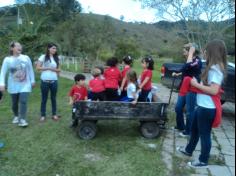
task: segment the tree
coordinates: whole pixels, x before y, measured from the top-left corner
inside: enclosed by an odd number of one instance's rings
[[[217,26],[215,22],[220,21],[227,19],[235,18],[235,1],[233,0],[138,0],[142,3],[143,7],[148,7],[156,9],[158,17],[165,19],[183,22],[183,25],[178,29],[178,33],[183,35],[189,42],[197,42],[200,46],[203,45],[217,35],[217,36],[221,36],[222,32],[222,26]],[[224,28],[228,28],[227,24]]]
[[[122,39],[118,41],[116,45],[115,56],[121,61],[123,57],[129,55],[133,58],[138,59],[140,56],[141,55],[140,50],[137,44],[131,39]]]

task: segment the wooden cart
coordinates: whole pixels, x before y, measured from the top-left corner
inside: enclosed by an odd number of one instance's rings
[[[155,138],[159,135],[160,131],[160,125],[164,126],[167,119],[167,115],[166,111],[168,104],[166,103],[159,103],[155,102],[149,103],[138,103],[134,106],[132,103],[120,102],[107,102],[85,101],[81,101],[76,104],[76,117],[80,122],[76,130],[78,135],[83,139],[91,139],[95,137],[97,130],[96,124],[98,120],[113,120],[117,119],[130,120],[136,120],[140,121],[140,130],[142,135],[146,138],[150,139]]]

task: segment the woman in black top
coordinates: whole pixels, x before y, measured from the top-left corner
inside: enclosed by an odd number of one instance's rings
[[[194,108],[196,103],[196,93],[190,92],[185,96],[180,96],[179,94],[175,108],[176,116],[176,122],[177,126],[174,128],[180,131],[181,131],[180,136],[184,137],[189,135],[190,133],[190,128],[191,126]],[[173,73],[172,76],[179,76],[181,75],[182,77],[180,85],[180,87],[185,76],[194,77],[200,82],[200,78],[202,66],[202,62],[200,57],[197,55],[199,55],[199,51],[197,45],[193,43],[189,43],[189,44],[184,45],[183,52],[183,54],[187,59],[186,63],[183,66],[179,73]],[[186,104],[186,125],[184,121],[183,110]]]

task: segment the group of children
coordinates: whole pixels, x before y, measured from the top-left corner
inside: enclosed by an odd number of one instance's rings
[[[134,102],[134,103],[138,101],[142,102],[146,102],[148,95],[151,91],[152,87],[152,71],[154,67],[154,60],[150,57],[144,58],[142,61],[143,72],[142,73],[139,80],[137,79],[137,75],[135,71],[131,67],[133,62],[132,57],[128,56],[123,59],[123,63],[125,64],[123,71],[121,72],[118,67],[118,58],[113,57],[107,61],[107,64],[104,70],[99,67],[95,67],[92,72],[93,79],[89,81],[88,88],[85,85],[85,81],[86,77],[82,74],[77,74],[74,78],[75,84],[71,89],[69,93],[70,99],[70,105],[78,101],[87,100],[89,99],[93,101],[115,101]]]
[[[132,68],[133,59],[129,55],[123,58],[124,69],[121,72],[118,67],[118,59],[115,57],[108,59],[105,69],[99,67],[95,67],[92,71],[93,80],[92,78],[89,82],[88,87],[85,84],[86,77],[82,74],[77,74],[74,78],[75,83],[69,92],[70,102],[73,106],[76,102],[85,100],[100,101],[114,101],[131,102],[135,105],[138,101],[141,102],[145,102],[149,101],[148,96],[152,89],[152,71],[154,68],[154,60],[150,57],[146,57],[142,59],[142,63],[143,71],[139,79],[137,78],[137,74]],[[76,126],[77,124],[74,117],[74,113],[72,114],[73,121],[72,126]]]

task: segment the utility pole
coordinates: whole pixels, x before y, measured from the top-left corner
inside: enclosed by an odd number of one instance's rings
[[[18,5],[17,8],[17,27],[19,30],[19,25],[22,25],[22,19],[20,17],[20,10]]]

